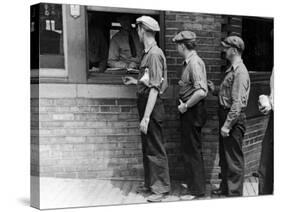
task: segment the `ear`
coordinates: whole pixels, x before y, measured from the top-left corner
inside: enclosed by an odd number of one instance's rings
[[[233,54],[238,55],[239,53],[237,49],[236,48],[232,48],[232,50]]]

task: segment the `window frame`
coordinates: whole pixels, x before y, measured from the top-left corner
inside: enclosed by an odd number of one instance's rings
[[[31,80],[38,79],[39,77],[39,80],[46,78],[46,79],[59,78],[67,78],[68,74],[67,63],[67,42],[66,23],[66,6],[65,4],[61,4],[62,8],[62,21],[63,41],[63,48],[64,54],[63,53],[64,64],[64,68],[40,68],[40,57],[41,57],[44,55],[40,55],[40,52],[38,52],[39,56],[39,67],[37,68],[32,68],[31,71]],[[44,57],[49,57],[46,55],[45,54]],[[55,56],[57,55],[53,55],[51,56]],[[39,41],[40,43],[40,38]]]
[[[91,73],[91,76],[89,76],[89,67],[88,60],[89,62],[88,56],[89,52],[88,51],[88,12],[95,12],[116,13],[137,14],[155,15],[159,16],[159,23],[161,31],[159,33],[159,44],[158,42],[159,47],[163,49],[164,52],[165,30],[165,22],[164,24],[165,16],[165,11],[157,10],[140,9],[124,8],[113,7],[91,6],[86,6],[86,34],[87,64],[86,63],[87,69],[87,83],[90,84],[103,84],[118,85],[123,84],[122,80],[121,79],[122,74],[99,73]],[[133,78],[134,77],[138,76],[136,74],[132,74]]]

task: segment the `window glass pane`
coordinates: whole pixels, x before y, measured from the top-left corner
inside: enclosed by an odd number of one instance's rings
[[[31,53],[30,58],[31,69],[38,69],[39,67],[39,5],[32,5],[30,11],[30,49]]]
[[[40,68],[64,68],[64,60],[63,37],[63,33],[62,10],[62,5],[56,4],[52,4],[42,3],[40,4],[39,17],[39,28],[40,30],[39,34],[40,38]]]

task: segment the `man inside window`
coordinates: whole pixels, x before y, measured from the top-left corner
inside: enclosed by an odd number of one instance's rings
[[[108,59],[108,66],[112,68],[134,68],[132,69],[138,68],[141,58],[141,56],[143,48],[139,40],[139,38],[137,32],[133,29],[131,24],[132,24],[131,18],[127,15],[124,15],[118,18],[118,20],[121,25],[121,30],[114,35],[111,40],[110,43]]]

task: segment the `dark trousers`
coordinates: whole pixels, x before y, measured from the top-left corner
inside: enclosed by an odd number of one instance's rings
[[[273,189],[274,173],[273,169],[274,165],[273,159],[274,157],[274,150],[273,144],[274,146],[274,142],[273,135],[274,137],[273,128],[274,119],[273,116],[273,112],[271,112],[268,124],[262,144],[262,148],[261,155],[259,170],[259,193],[260,195],[273,194]]]
[[[190,190],[191,194],[196,196],[200,196],[205,194],[205,177],[204,164],[202,152],[201,130],[206,121],[207,117],[206,110],[204,106],[204,101],[199,102],[199,103],[182,114],[180,114],[181,128],[182,145],[184,164],[186,175],[186,182]]]
[[[246,117],[244,113],[241,113],[237,121],[233,126],[230,132],[228,137],[222,137],[220,133],[219,138],[219,164],[221,168],[221,176],[222,180],[220,185],[220,189],[228,196],[243,196],[244,167],[244,156],[242,150],[242,142],[244,137],[245,129],[245,125]],[[229,109],[220,108],[218,113],[219,117],[219,133],[226,119]]]
[[[166,193],[170,191],[170,180],[169,173],[168,160],[164,145],[163,126],[164,111],[164,107],[161,99],[158,97],[151,115],[150,118],[147,134],[141,133],[142,143],[143,160],[144,172],[144,177],[145,187],[149,188],[154,193],[159,194]],[[142,96],[138,95],[137,104],[140,120],[143,118],[147,102],[147,96]]]

